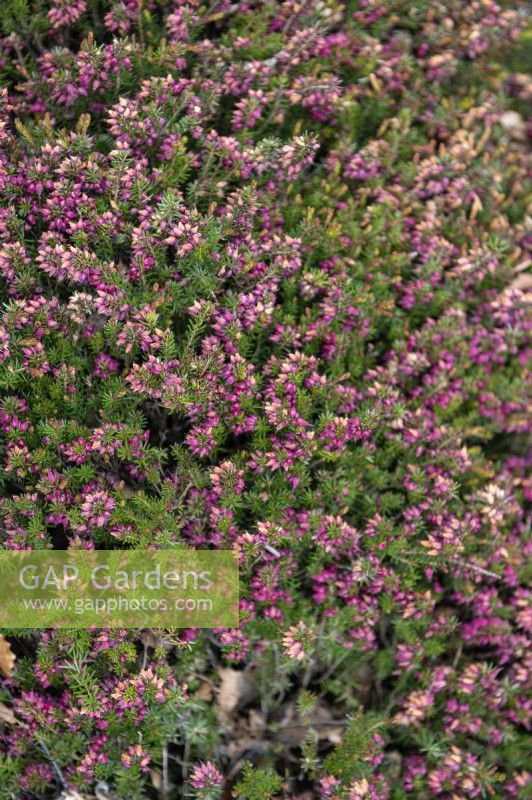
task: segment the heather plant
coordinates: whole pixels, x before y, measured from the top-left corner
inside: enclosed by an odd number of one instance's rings
[[[187,0],[6,0],[1,22],[0,173],[0,546],[4,549],[234,549],[240,561],[240,628],[207,630],[2,631],[18,658],[0,686],[0,799],[65,797],[336,800],[451,800],[530,797],[530,578],[528,412],[530,218],[527,214],[530,77],[525,61],[530,35],[521,3],[406,0],[243,2]]]

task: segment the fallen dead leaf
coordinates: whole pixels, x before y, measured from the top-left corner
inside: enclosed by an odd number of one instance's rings
[[[320,740],[324,740],[336,745],[341,742],[344,732],[344,727],[341,721],[334,718],[325,704],[319,701],[309,719],[302,719],[294,706],[288,707],[286,714],[275,735],[279,740],[292,747],[301,746],[310,727],[315,730]]]
[[[523,292],[527,292],[532,289],[532,274],[528,273],[520,273],[512,282],[510,285],[510,288],[519,290]]]
[[[15,725],[17,721],[12,710],[0,702],[0,722],[3,722],[9,725]]]
[[[501,115],[499,121],[501,125],[509,134],[512,138],[518,141],[526,141],[527,135],[526,124],[521,114],[510,110]]]
[[[15,654],[12,652],[10,644],[1,633],[0,635],[0,673],[7,678],[11,677],[13,670],[16,658]]]
[[[163,775],[161,770],[152,768],[150,771],[150,775],[152,786],[159,792],[161,791],[163,783]]]
[[[241,702],[242,700],[250,698],[252,694],[252,683],[248,675],[244,672],[228,668],[221,668],[219,671],[221,682],[218,691],[217,703],[218,709],[222,717],[229,717]]]
[[[471,206],[470,215],[470,220],[472,221],[476,220],[477,216],[478,216],[479,212],[483,210],[483,206],[481,201],[477,194],[473,193],[473,201]]]
[[[369,82],[373,90],[378,94],[380,94],[382,90],[382,86],[379,80],[375,74],[371,73],[368,77]]]
[[[200,686],[193,696],[197,699],[207,701],[211,701],[213,698],[213,689],[211,684],[207,680],[200,685]]]
[[[265,718],[263,714],[255,709],[250,709],[248,716],[248,726],[251,734],[256,736],[261,734],[265,728]]]
[[[153,768],[150,772],[150,776],[152,785],[158,792],[163,794],[163,773],[161,770]],[[167,788],[166,786],[167,793],[172,792],[176,788],[174,784],[170,782],[167,782]]]
[[[234,761],[240,759],[243,753],[254,749],[259,740],[253,737],[243,735],[239,735],[238,741],[232,738],[228,743],[225,749],[225,752],[228,757]]]

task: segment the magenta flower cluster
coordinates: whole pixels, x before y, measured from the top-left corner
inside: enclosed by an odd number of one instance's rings
[[[526,203],[529,76],[515,64],[526,21],[519,4],[478,0],[276,0],[269,3],[185,0],[8,0],[0,38],[0,392],[0,547],[4,549],[228,548],[238,552],[241,577],[239,629],[37,632],[30,641],[6,630],[18,654],[16,671],[0,688],[0,798],[26,800],[73,792],[131,800],[156,797],[317,800],[461,800],[490,797],[524,799],[531,783],[526,758],[530,716],[530,593],[525,565],[531,549],[526,505],[532,497],[525,434],[529,432],[530,224]]]

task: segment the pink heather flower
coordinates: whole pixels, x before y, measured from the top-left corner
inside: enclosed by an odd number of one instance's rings
[[[80,775],[88,782],[92,782],[97,767],[100,763],[104,765],[108,763],[108,757],[105,751],[108,746],[107,734],[102,734],[93,738],[89,747],[80,762],[76,772]]]
[[[203,790],[198,793],[199,797],[206,798],[219,796],[216,790],[220,789],[223,783],[223,776],[216,768],[212,762],[204,762],[196,766],[189,777],[190,784],[197,790]],[[213,790],[217,793],[212,794]]]
[[[48,16],[54,28],[58,28],[62,26],[70,25],[78,20],[86,9],[86,4],[85,0],[53,0],[53,8],[48,11]]]
[[[179,221],[171,228],[170,235],[164,240],[167,244],[175,246],[177,255],[183,257],[193,251],[202,242],[202,237],[197,226],[193,225],[187,221]]]
[[[522,800],[532,777],[517,763],[529,724],[531,597],[524,587],[524,562],[532,552],[523,500],[532,500],[531,460],[512,442],[531,426],[526,400],[528,263],[532,240],[523,201],[531,123],[504,104],[504,91],[522,106],[532,97],[532,80],[523,73],[483,82],[486,51],[514,41],[525,21],[515,2],[411,3],[417,13],[403,26],[398,12],[409,3],[364,0],[354,4],[285,0],[264,4],[235,0],[108,0],[51,0],[28,5],[40,8],[34,32],[25,27],[0,42],[0,65],[14,80],[0,92],[0,471],[6,474],[0,498],[0,545],[8,550],[47,548],[64,535],[71,550],[95,549],[103,530],[121,546],[234,548],[246,582],[239,627],[214,629],[215,654],[197,629],[180,634],[212,673],[220,659],[259,669],[269,644],[263,620],[279,623],[301,604],[309,613],[282,635],[283,662],[298,671],[314,657],[317,629],[347,658],[337,678],[345,683],[362,658],[371,673],[386,646],[390,703],[384,742],[362,710],[356,721],[371,739],[362,774],[343,780],[328,774],[326,755],[303,791],[322,800],[389,800],[390,796],[474,800],[486,795]],[[69,680],[70,636],[45,632],[34,643],[32,692],[16,672],[7,684],[18,725],[0,725],[0,757],[14,761],[4,786],[9,797],[53,797],[58,775],[35,741],[64,742],[64,780],[87,792],[100,779],[124,781],[128,797],[149,783],[150,756],[139,741],[160,754],[154,721],[181,712],[172,662],[146,644],[145,669],[135,669],[136,634],[89,631],[87,655],[101,681],[98,700]],[[188,790],[194,800],[217,800],[227,786],[212,762],[189,769]],[[297,779],[297,767],[281,749],[274,768]],[[408,104],[413,126],[410,136],[399,124]],[[265,43],[253,32],[255,15],[263,16]],[[378,771],[385,758],[393,790]],[[283,794],[301,795],[293,781]],[[310,581],[298,581],[308,565]]]
[[[151,756],[144,750],[140,744],[129,746],[126,752],[122,753],[121,760],[122,765],[128,769],[134,766],[137,766],[141,772],[145,773],[149,772],[151,760]]]
[[[131,28],[132,22],[138,17],[138,0],[126,0],[126,2],[121,2],[114,4],[111,10],[104,16],[104,23],[107,29],[114,33],[117,32],[122,35],[128,33]]]
[[[346,800],[386,800],[389,796],[389,789],[387,785],[382,779],[377,781],[373,780],[368,781],[365,777],[352,782],[346,796]]]
[[[333,776],[329,775],[319,779],[319,796],[321,800],[331,800],[337,796],[337,792],[341,787],[341,781]]]
[[[261,116],[263,109],[267,102],[267,98],[265,94],[262,90],[254,90],[250,89],[248,96],[238,101],[235,107],[232,118],[232,125],[234,132],[245,128],[252,129]]]
[[[109,519],[113,510],[116,506],[116,501],[112,498],[104,491],[100,490],[89,493],[85,495],[85,499],[81,506],[81,514],[87,520],[89,524],[98,527],[103,527]]]
[[[306,651],[314,635],[314,631],[308,627],[302,620],[297,625],[290,627],[283,637],[282,642],[285,652],[289,658],[302,661],[309,657]]]
[[[6,329],[2,326],[0,326],[0,364],[10,356],[10,350],[9,346],[10,340],[9,335]]]
[[[225,493],[241,494],[244,488],[243,474],[243,470],[239,470],[231,461],[224,461],[216,467],[210,475],[210,478],[214,488],[213,491],[219,498]]]
[[[25,769],[19,780],[22,788],[32,793],[36,793],[41,794],[54,779],[54,773],[48,765],[41,763],[30,763]]]
[[[58,446],[60,451],[68,460],[73,462],[77,465],[84,463],[89,459],[91,452],[91,446],[84,437],[79,437],[68,444]]]
[[[115,373],[119,371],[120,367],[120,363],[115,359],[105,353],[101,353],[95,358],[93,376],[97,377],[103,380],[105,380]]]
[[[244,661],[249,651],[250,640],[238,629],[225,631],[220,636],[220,642],[228,659],[237,662]]]
[[[107,460],[109,456],[115,455],[120,446],[120,442],[119,435],[124,426],[121,424],[106,424],[95,429],[91,437],[91,448],[93,452]]]

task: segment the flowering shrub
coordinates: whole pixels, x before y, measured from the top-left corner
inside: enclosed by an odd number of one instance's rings
[[[525,798],[531,779],[526,770],[531,619],[525,568],[529,546],[524,504],[531,496],[523,434],[527,429],[527,257],[532,241],[525,211],[527,125],[522,116],[531,92],[530,78],[500,51],[523,35],[524,17],[518,9],[486,0],[399,0],[244,2],[185,0],[7,0],[1,24],[0,187],[0,389],[0,545],[6,549],[216,548],[237,550],[241,569],[241,627],[237,630],[43,632],[28,638],[4,630],[19,655],[14,673],[0,688],[5,718],[0,714],[0,798],[27,800],[76,791],[87,797],[293,798],[331,800],[461,800],[478,797]]]

